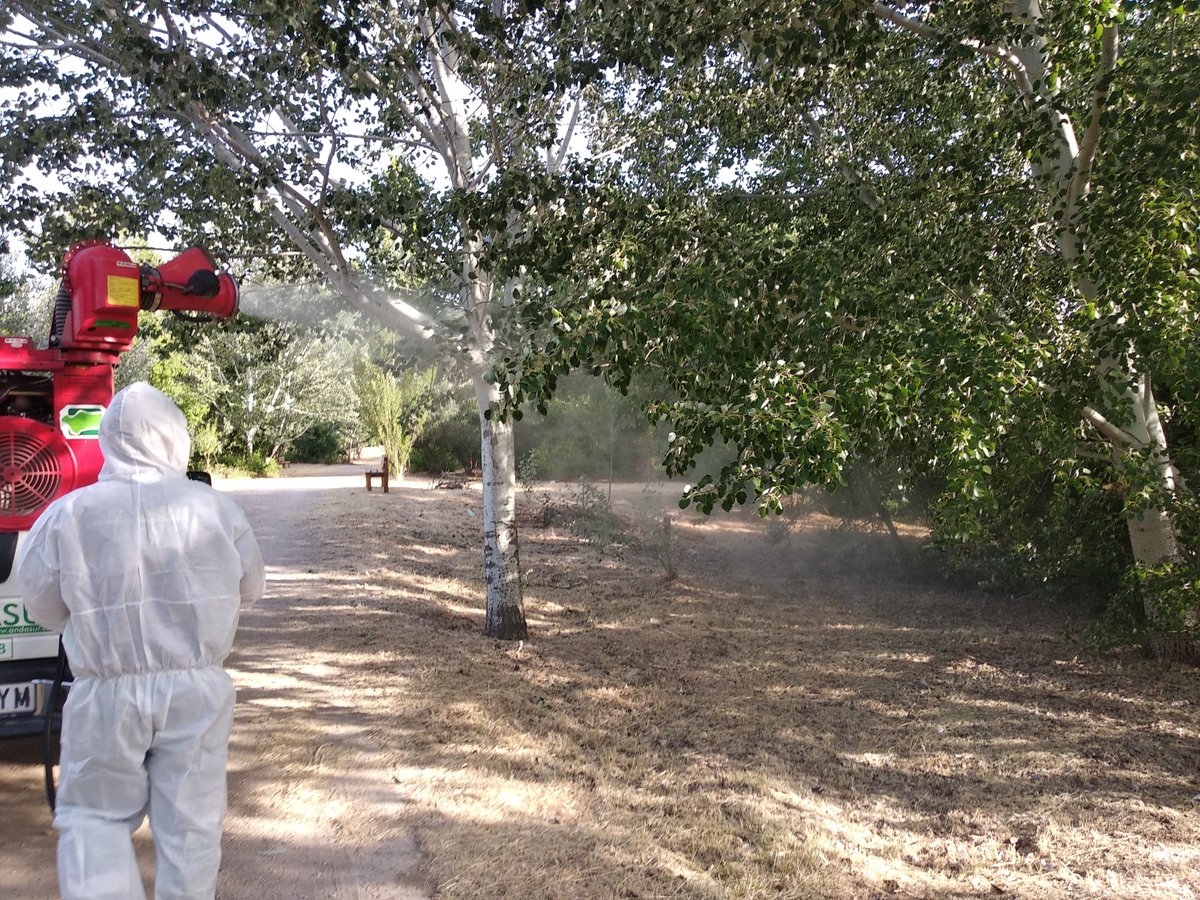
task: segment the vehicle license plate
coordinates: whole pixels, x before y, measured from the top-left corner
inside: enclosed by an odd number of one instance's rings
[[[37,692],[36,687],[32,682],[0,684],[0,716],[32,713],[36,711]]]

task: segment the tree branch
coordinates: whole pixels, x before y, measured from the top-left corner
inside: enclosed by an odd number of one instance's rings
[[[39,25],[43,32],[58,43],[44,47],[50,51],[84,58],[110,71],[125,74],[122,65],[99,50],[95,42],[79,36],[71,36],[64,23],[56,21],[51,16],[38,16],[42,11],[40,7],[32,10],[28,5],[14,1],[12,8],[30,21]],[[31,35],[30,40],[35,40]]]
[[[269,215],[318,272],[355,307],[393,327],[423,339],[433,336],[433,327],[427,315],[406,302],[393,297],[355,274],[342,253],[338,240],[314,203],[275,171],[250,137],[234,124],[210,113],[200,101],[190,100],[174,107],[181,120],[189,124],[220,160],[233,171],[258,170],[267,176],[269,186],[258,191],[266,199]],[[43,35],[56,42],[57,49],[83,59],[116,76],[131,77],[126,64],[108,56],[98,42],[75,32],[68,22],[61,27],[42,6],[15,1],[16,11],[28,18]],[[121,9],[105,1],[104,13],[152,42],[143,23],[131,19]],[[437,136],[404,106],[410,124],[429,141],[429,149],[438,150]],[[304,135],[281,110],[275,110],[292,137],[303,140]],[[169,28],[174,40],[182,40],[182,33],[170,23]],[[308,146],[315,172],[322,167]],[[311,221],[316,225],[306,229],[300,223]],[[164,102],[170,106],[170,98],[163,97]]]
[[[1083,420],[1094,427],[1109,440],[1122,447],[1131,447],[1138,448],[1142,444],[1131,433],[1110,423],[1104,416],[1090,406],[1085,406],[1082,410],[1082,416]]]
[[[579,119],[582,107],[583,91],[581,87],[576,95],[565,132],[560,142],[559,148],[553,159],[550,169],[552,175],[559,172],[565,160],[567,152]]]
[[[202,17],[206,24],[221,36],[227,43],[232,43],[234,39],[233,35],[223,26],[218,22],[214,16],[208,13],[203,13]]]
[[[165,33],[167,34],[169,42],[168,47],[173,48],[183,43],[184,39],[180,30],[176,24],[173,18],[165,0],[158,0],[157,5],[158,11],[163,19],[165,26]]]
[[[1078,152],[1076,169],[1068,191],[1068,211],[1073,212],[1078,202],[1086,193],[1090,184],[1091,173],[1100,138],[1100,123],[1108,98],[1107,78],[1115,70],[1118,52],[1118,25],[1112,24],[1104,28],[1102,36],[1101,60],[1093,88],[1093,98],[1089,122]]]
[[[949,43],[955,43],[973,49],[982,54],[998,60],[1009,70],[1022,94],[1030,98],[1035,97],[1035,90],[1028,71],[1019,58],[1009,49],[996,45],[989,45],[972,38],[958,38],[946,36],[937,29],[917,19],[909,17],[881,2],[874,2],[871,9],[880,18],[921,37]]]
[[[446,140],[452,162],[449,173],[453,184],[458,188],[470,189],[473,179],[473,163],[466,125],[456,99],[451,92],[451,85],[461,85],[457,73],[457,53],[442,47],[439,24],[434,22],[428,12],[422,12],[419,16],[421,31],[428,45],[428,54],[445,124]],[[450,14],[439,7],[440,24],[448,28],[452,25]]]
[[[1111,465],[1113,461],[1112,455],[1093,450],[1081,445],[1076,446],[1075,454],[1078,458],[1105,463]]]

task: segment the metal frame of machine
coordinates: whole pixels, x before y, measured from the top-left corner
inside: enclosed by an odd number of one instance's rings
[[[36,349],[30,336],[0,337],[0,738],[34,735],[45,730],[55,676],[59,674],[58,635],[44,630],[29,618],[18,595],[16,563],[21,539],[44,509],[56,498],[96,480],[104,460],[97,440],[100,418],[113,397],[113,374],[122,354],[132,348],[141,310],[166,310],[223,319],[236,314],[239,296],[236,280],[219,269],[207,252],[194,246],[159,267],[138,264],[119,248],[103,240],[77,244],[64,256],[48,346]]]

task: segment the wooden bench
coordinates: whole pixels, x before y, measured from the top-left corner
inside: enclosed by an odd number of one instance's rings
[[[384,493],[389,493],[389,479],[390,473],[388,455],[383,455],[380,469],[376,470],[369,470],[365,473],[366,489],[368,492],[372,491],[372,483],[374,479],[379,479],[382,489]]]

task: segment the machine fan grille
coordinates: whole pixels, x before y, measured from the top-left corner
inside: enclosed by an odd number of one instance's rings
[[[9,431],[0,429],[0,518],[24,517],[39,512],[60,494],[65,475],[62,454],[66,449],[51,429],[42,427]]]

